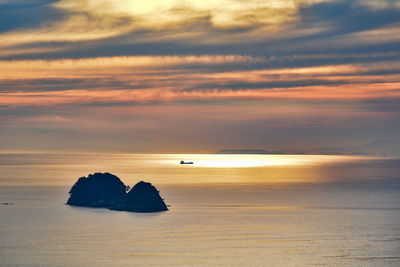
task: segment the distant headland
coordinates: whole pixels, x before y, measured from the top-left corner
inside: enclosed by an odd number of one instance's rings
[[[271,152],[261,149],[220,149],[222,150],[218,150],[215,154],[271,154]]]
[[[131,189],[127,186],[115,175],[108,173],[97,173],[93,174],[89,174],[88,177],[82,177],[74,184],[69,192],[70,196],[66,204],[72,206],[101,207],[113,210],[137,212],[150,212],[167,211],[168,209],[165,203],[159,194],[159,192],[151,183],[140,181]]]
[[[219,150],[214,154],[257,154],[280,155],[310,155],[314,154],[323,155],[342,155],[347,154],[335,149],[324,148],[320,149],[310,149],[306,150],[300,149],[290,149],[274,150],[252,149],[223,149]],[[365,153],[350,153],[348,154],[357,155],[365,155]]]
[[[376,140],[371,142],[360,145],[353,145],[341,147],[335,147],[331,146],[323,147],[303,148],[295,149],[282,149],[266,150],[257,148],[255,149],[251,149],[247,148],[243,149],[223,149],[219,150],[214,154],[276,154],[289,155],[287,154],[296,155],[400,155],[400,140]]]

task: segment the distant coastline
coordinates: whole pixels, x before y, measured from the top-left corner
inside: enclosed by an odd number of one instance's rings
[[[258,148],[252,149],[248,148],[242,149],[221,149],[214,153],[217,154],[262,154],[303,155],[385,155],[400,155],[400,140],[377,140],[364,144],[355,146],[341,147],[318,147],[310,148],[288,149],[282,149],[266,150]]]
[[[273,150],[269,151],[261,149],[222,149],[217,151],[213,154],[256,154],[260,155],[264,154],[273,155],[369,155],[368,153],[362,152],[354,152],[344,153],[339,151],[331,150],[332,151],[320,149],[308,150],[297,150],[293,149],[279,150]]]
[[[277,154],[270,151],[268,151],[261,149],[221,149],[214,153],[217,154]]]

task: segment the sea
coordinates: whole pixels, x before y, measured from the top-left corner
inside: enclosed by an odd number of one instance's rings
[[[154,154],[0,154],[0,266],[297,266],[400,266],[400,158],[383,156],[282,155]],[[127,185],[132,186],[141,180],[150,182],[159,190],[170,211],[153,213],[135,213],[96,208],[73,207],[66,205],[69,190],[78,178],[97,172],[109,172],[116,175]],[[181,160],[193,162],[193,164],[179,164]]]

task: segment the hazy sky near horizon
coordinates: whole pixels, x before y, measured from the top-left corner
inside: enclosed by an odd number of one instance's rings
[[[399,140],[400,122],[400,0],[277,0],[273,1],[247,0],[165,0],[161,1],[143,0],[0,0],[0,151],[45,151],[180,152],[212,152],[221,148],[262,148],[266,149],[358,146],[376,140]]]

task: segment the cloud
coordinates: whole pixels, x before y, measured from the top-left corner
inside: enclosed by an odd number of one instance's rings
[[[399,23],[399,8],[391,1],[380,1],[386,4],[381,8],[374,8],[373,2],[363,1],[341,1],[331,1],[316,3],[312,5],[305,5],[300,7],[300,14],[303,19],[302,21],[305,25],[318,24],[322,25],[326,30],[321,34],[326,36],[341,35],[341,34],[357,32],[374,29],[381,28],[388,25]]]
[[[5,70],[0,74],[0,105],[55,105],[68,103],[85,104],[93,103],[106,105],[110,103],[132,104],[219,101],[273,99],[319,99],[323,101],[331,99],[373,99],[383,95],[397,97],[400,84],[400,76],[396,72],[400,65],[389,61],[359,64],[342,64],[312,67],[278,68],[262,67],[270,60],[264,57],[203,55],[205,56],[156,56],[122,57],[70,60],[57,60],[47,61],[41,60],[0,62],[0,67]]]
[[[42,1],[0,0],[0,143],[5,147],[49,148],[124,149],[153,151],[159,148],[169,150],[191,148],[198,151],[238,143],[249,146],[283,144],[302,147],[326,142],[350,144],[356,140],[361,143],[380,138],[384,139],[398,136],[399,127],[394,123],[399,116],[400,82],[400,4],[396,1],[291,0],[281,1],[243,1],[233,0],[203,1],[81,0]]]
[[[152,1],[126,0],[116,2],[63,0],[55,2],[39,1],[33,8],[41,8],[37,23],[23,22],[24,12],[30,7],[19,3],[15,19],[8,18],[8,32],[0,36],[2,50],[11,52],[0,55],[1,59],[54,58],[79,58],[104,56],[147,55],[240,54],[244,53],[258,56],[330,53],[343,54],[370,53],[372,48],[375,52],[396,52],[400,41],[397,34],[400,14],[400,7],[391,1],[382,1],[379,6],[376,1],[278,1],[271,2],[223,0],[205,4],[195,1],[186,1],[184,5],[175,1]],[[22,28],[26,26],[25,30],[14,31],[13,21],[20,23]],[[49,18],[52,23],[45,23]]]
[[[55,21],[60,20],[63,16],[63,12],[52,6],[52,4],[57,2],[57,0],[34,0],[30,1],[16,0],[11,1],[0,1],[0,33],[16,30],[31,29],[45,26]],[[47,14],[44,17],[43,14]]]

